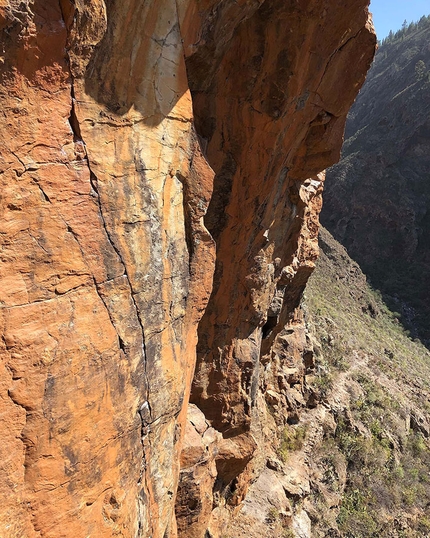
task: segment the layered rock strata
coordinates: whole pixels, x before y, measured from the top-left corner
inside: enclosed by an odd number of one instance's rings
[[[210,499],[191,519],[201,537],[214,518],[212,496],[225,500],[227,487],[238,505],[254,472],[260,439],[257,404],[262,398],[261,373],[271,362],[316,258],[317,215],[321,204],[322,170],[338,158],[346,113],[362,83],[375,46],[365,0],[224,2],[103,0],[2,0],[0,4],[1,54],[1,244],[0,290],[1,352],[0,534],[4,538],[109,536],[167,538],[178,534],[174,511],[183,436],[203,435]],[[195,363],[198,324],[210,300],[199,330],[199,359],[191,398],[201,431],[185,425]],[[179,528],[183,529],[189,498],[178,497]],[[183,454],[181,463],[188,468],[197,456]]]

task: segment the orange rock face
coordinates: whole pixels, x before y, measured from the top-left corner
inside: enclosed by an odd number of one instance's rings
[[[268,415],[266,403],[287,421],[295,406],[289,406],[287,394],[296,392],[306,370],[306,338],[303,329],[288,343],[289,335],[298,326],[296,308],[317,256],[318,217],[324,176],[321,171],[338,159],[346,115],[363,80],[374,51],[374,40],[365,2],[275,1],[262,4],[240,24],[227,45],[217,42],[217,26],[205,35],[206,44],[189,59],[187,65],[194,103],[195,120],[198,132],[204,137],[208,159],[215,172],[214,189],[205,222],[216,243],[217,253],[213,292],[199,327],[198,357],[191,398],[210,422],[229,442],[231,456],[219,454],[217,461],[216,497],[212,519],[205,522],[215,537],[219,531],[221,514],[226,506],[233,510],[243,500],[251,479],[262,465],[267,447],[274,444],[275,431],[267,431]],[[266,397],[272,383],[276,385],[277,402]],[[301,361],[303,371],[288,375],[288,361],[293,371]],[[211,70],[212,58],[219,61]],[[277,377],[270,373],[279,370]]]
[[[290,318],[316,258],[317,215],[321,204],[322,170],[338,157],[346,113],[362,82],[374,49],[374,37],[367,23],[366,1],[341,0],[224,2],[213,0],[108,1],[98,0],[0,0],[0,97],[2,103],[0,153],[1,209],[0,232],[0,311],[1,335],[0,414],[2,437],[0,445],[0,537],[5,538],[139,537],[168,538],[178,534],[174,511],[184,433],[186,437],[182,465],[198,474],[201,485],[184,500],[182,487],[178,498],[179,532],[187,536],[182,518],[192,496],[210,494],[192,519],[196,536],[214,523],[213,502],[235,481],[237,504],[244,496],[259,440],[251,434],[260,385],[261,357],[269,357],[277,335]],[[199,359],[191,397],[201,430],[185,421],[196,359],[197,327],[211,297],[199,330]]]

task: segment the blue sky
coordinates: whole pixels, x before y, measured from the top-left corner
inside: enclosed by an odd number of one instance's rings
[[[430,14],[430,0],[371,0],[370,9],[373,15],[374,24],[376,29],[378,39],[383,39],[391,30],[395,31],[401,28],[402,24],[405,19],[409,22],[419,20],[421,16]]]

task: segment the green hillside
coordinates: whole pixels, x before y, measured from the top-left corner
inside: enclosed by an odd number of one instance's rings
[[[328,171],[322,216],[322,222],[347,249],[350,254],[359,264],[376,289],[380,289],[391,308],[400,313],[402,321],[414,337],[418,337],[426,343],[430,344],[430,286],[428,282],[430,271],[430,17],[424,17],[418,22],[405,27],[382,42],[365,84],[350,112],[341,162]]]
[[[314,444],[307,448],[311,480],[311,495],[305,501],[305,507],[312,520],[314,537],[338,537],[353,538],[376,537],[396,538],[429,537],[430,530],[430,353],[421,343],[410,338],[395,314],[390,311],[376,292],[371,289],[358,265],[350,259],[346,251],[326,230],[322,229],[320,239],[321,257],[307,287],[304,302],[309,329],[320,343],[317,358],[316,375],[309,381],[309,390],[313,391],[317,407],[304,413],[301,422],[307,425],[307,441]]]

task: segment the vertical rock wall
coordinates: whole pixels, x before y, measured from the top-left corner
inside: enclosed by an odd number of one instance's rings
[[[0,412],[2,439],[0,446],[0,535],[5,538],[109,536],[166,538],[176,536],[174,508],[187,406],[196,357],[197,327],[211,293],[215,258],[214,237],[217,259],[213,293],[200,328],[199,361],[191,400],[206,414],[201,431],[207,442],[224,444],[210,478],[225,486],[237,479],[256,450],[258,438],[250,434],[254,405],[258,398],[260,355],[269,355],[273,339],[291,314],[313,266],[322,177],[318,173],[337,158],[346,113],[361,83],[372,55],[375,40],[367,24],[366,0],[295,2],[137,1],[97,0],[1,0],[0,98],[2,103],[0,154],[1,207],[0,309],[1,337]],[[197,515],[199,533],[207,527],[212,510],[206,510],[204,518]],[[243,478],[238,501],[247,489]]]
[[[169,532],[177,481],[183,408],[188,399],[196,346],[196,326],[211,290],[213,243],[201,222],[212,188],[212,171],[201,156],[192,125],[192,113],[175,2],[127,3],[37,1],[3,7],[2,126],[2,227],[1,307],[2,324],[2,429],[6,436],[2,445],[2,500],[1,520],[3,537],[62,536],[162,536]]]
[[[199,328],[198,357],[191,398],[212,426],[222,433],[210,497],[215,508],[211,520],[198,514],[205,509],[189,499],[189,492],[197,476],[184,472],[188,495],[186,502],[195,508],[189,511],[182,536],[203,536],[207,525],[214,536],[222,523],[225,503],[233,508],[241,502],[251,481],[275,444],[276,431],[266,426],[274,421],[268,417],[265,394],[269,387],[275,388],[276,408],[281,423],[285,424],[294,407],[292,386],[302,381],[306,368],[306,353],[309,348],[300,314],[295,310],[317,257],[318,218],[324,175],[320,172],[338,159],[346,115],[362,82],[374,52],[374,40],[364,2],[298,2],[273,1],[262,3],[236,30],[227,45],[218,42],[216,24],[204,33],[205,45],[186,60],[193,99],[196,129],[204,140],[208,160],[215,171],[214,190],[205,222],[216,243],[217,253],[213,292]],[[195,534],[190,534],[190,524],[195,525]],[[294,370],[300,361],[300,370]]]

